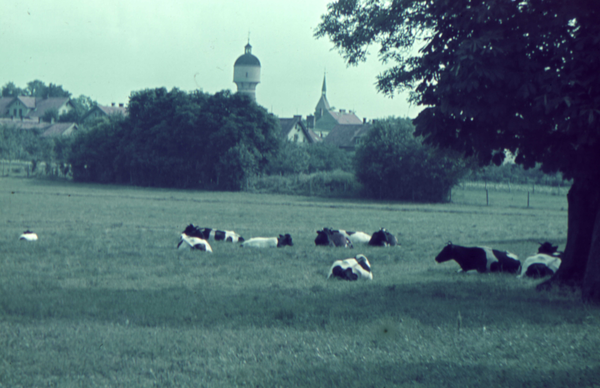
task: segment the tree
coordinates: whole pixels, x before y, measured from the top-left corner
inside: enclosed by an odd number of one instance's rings
[[[49,123],[58,121],[59,115],[58,109],[54,108],[50,108],[52,109],[47,109],[41,117],[42,121]]]
[[[390,118],[378,121],[369,132],[362,143],[357,149],[355,159],[355,175],[364,187],[367,195],[373,198],[415,201],[440,202],[448,201],[450,190],[466,172],[466,164],[459,159],[421,143],[423,138],[414,136],[414,126],[409,119]]]
[[[90,110],[98,103],[89,97],[84,95],[79,95],[81,96],[75,98],[71,98],[70,101],[74,109],[72,109],[66,113],[60,115],[59,120],[61,122],[75,122],[82,125],[82,120],[85,115]]]
[[[329,5],[316,33],[317,37],[328,36],[351,64],[365,59],[369,45],[378,44],[380,59],[391,66],[378,77],[378,89],[391,95],[399,90],[413,90],[410,101],[424,108],[414,121],[417,135],[423,135],[426,143],[459,151],[467,156],[474,155],[483,165],[502,162],[505,148],[517,155],[516,162],[526,167],[533,167],[538,161],[546,172],[562,171],[564,177],[574,181],[569,193],[568,237],[562,267],[541,289],[557,284],[581,287],[583,300],[600,302],[600,191],[596,189],[600,176],[600,133],[598,126],[600,115],[600,74],[596,68],[600,55],[599,3],[589,0],[524,0],[520,1],[446,0],[426,1],[343,0]],[[415,43],[423,43],[420,53],[413,54],[410,50]]]
[[[128,109],[128,116],[101,121],[75,140],[70,156],[74,180],[123,183],[143,186],[220,188],[230,190],[240,190],[249,175],[264,171],[267,161],[280,145],[276,135],[277,121],[248,97],[222,91],[212,96],[199,92],[186,93],[175,88],[168,92],[164,87],[131,93]]]
[[[2,97],[17,97],[21,95],[23,95],[23,90],[20,88],[16,87],[16,86],[13,82],[9,82],[3,86],[1,94],[2,94]]]

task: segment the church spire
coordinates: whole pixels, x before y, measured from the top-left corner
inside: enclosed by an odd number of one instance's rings
[[[326,96],[326,72],[324,72],[324,76],[322,88],[322,95],[325,96]]]

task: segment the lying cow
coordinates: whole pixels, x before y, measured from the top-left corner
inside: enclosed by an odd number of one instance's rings
[[[369,243],[372,237],[372,236],[366,233],[359,231],[346,231],[345,233],[347,234],[349,239],[353,245],[365,244]]]
[[[188,234],[182,233],[180,240],[177,246],[178,249],[182,249],[189,248],[193,250],[198,250],[202,251],[213,252],[211,247],[209,243],[205,240],[197,237],[191,236],[186,235]]]
[[[372,246],[384,246],[382,247],[391,246],[395,246],[399,244],[395,236],[383,228],[373,234],[369,240],[368,244]]]
[[[245,239],[238,234],[232,231],[222,230],[218,230],[210,228],[201,228],[195,227],[192,223],[185,228],[184,233],[190,236],[201,238],[205,240],[215,241],[236,242],[243,242]]]
[[[19,240],[32,241],[37,241],[38,239],[38,238],[37,234],[28,230],[26,230],[20,235]]]
[[[262,248],[278,248],[286,246],[293,246],[292,238],[290,234],[281,235],[280,233],[279,237],[272,237],[268,238],[262,237],[255,237],[245,241],[240,245],[241,247]]]
[[[320,246],[342,247],[349,248],[353,248],[353,245],[351,241],[345,231],[333,230],[329,228],[323,228],[323,230],[317,231],[317,236],[315,239],[315,245]]]
[[[351,281],[360,279],[365,280],[372,280],[373,278],[369,261],[364,255],[360,254],[355,257],[343,260],[338,260],[334,262],[329,272],[328,279],[333,277]]]
[[[529,257],[523,262],[519,278],[526,277],[530,277],[535,279],[553,275],[557,271],[561,264],[561,254],[563,253],[558,251],[558,246],[553,246],[550,242],[541,243],[537,253],[539,254]]]
[[[460,266],[462,271],[476,270],[481,273],[488,272],[499,272],[518,273],[521,264],[517,256],[507,251],[501,251],[486,247],[465,247],[452,244],[450,241],[436,257],[435,261],[439,263],[445,262],[451,260],[455,260]]]

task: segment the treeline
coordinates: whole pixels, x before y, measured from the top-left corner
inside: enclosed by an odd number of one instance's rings
[[[452,187],[462,179],[502,182],[547,184],[549,177],[538,169],[525,170],[520,166],[509,164],[480,168],[455,154],[440,151],[424,144],[422,138],[414,136],[415,128],[409,118],[390,118],[376,122],[353,153],[328,144],[298,144],[280,139],[279,120],[249,98],[226,91],[211,95],[199,91],[185,92],[175,89],[156,88],[133,92],[130,97],[127,116],[115,115],[80,128],[80,133],[73,138],[42,138],[33,130],[15,130],[6,126],[0,127],[0,156],[7,160],[30,160],[33,171],[40,161],[80,182],[112,183],[145,186],[291,193],[312,195],[359,196],[378,199],[437,202],[447,201]],[[11,82],[1,89],[4,96],[13,93],[69,93],[56,85],[33,81],[26,89],[18,89]],[[69,112],[71,121],[79,120],[94,104],[88,97],[72,99],[81,108]]]

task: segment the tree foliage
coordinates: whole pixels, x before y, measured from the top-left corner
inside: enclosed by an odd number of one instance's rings
[[[329,37],[350,63],[358,63],[366,58],[368,46],[379,45],[379,58],[390,66],[378,78],[378,89],[391,95],[398,90],[413,90],[411,101],[425,107],[414,121],[417,134],[424,137],[426,143],[456,150],[467,156],[474,155],[482,165],[502,162],[506,148],[516,155],[516,162],[531,168],[540,162],[544,171],[561,171],[567,179],[573,178],[573,185],[569,194],[569,220],[568,241],[562,266],[550,283],[583,285],[583,299],[600,301],[600,193],[594,188],[600,178],[600,133],[598,126],[600,116],[600,75],[596,65],[600,60],[600,3],[590,0],[524,0],[520,1],[446,0],[427,1],[342,0],[330,4],[315,35]],[[415,43],[421,46],[420,53],[410,51]]]
[[[264,171],[268,160],[277,150],[279,144],[276,135],[277,121],[248,97],[225,91],[210,95],[198,91],[189,93],[174,89],[157,88],[133,92],[130,98],[127,117],[115,117],[100,121],[76,139],[71,159],[75,180],[86,181],[125,183],[143,186],[217,188],[237,191],[242,188],[246,178],[250,175]]]
[[[22,96],[46,98],[51,97],[70,97],[71,93],[63,89],[62,86],[51,83],[47,85],[42,81],[38,80],[27,82],[26,88],[18,88],[13,82],[9,82],[2,87],[2,97],[15,97]]]
[[[79,124],[83,124],[83,117],[98,103],[89,97],[84,95],[80,95],[79,97],[69,99],[73,107],[73,109],[63,114],[59,117],[58,121],[63,122],[74,122]]]
[[[318,143],[309,145],[286,141],[282,141],[278,152],[270,161],[266,170],[267,174],[291,175],[292,174],[310,174],[318,172],[334,171],[335,170],[352,171],[352,154],[334,145],[323,143]]]
[[[374,198],[400,200],[438,202],[443,202],[449,199],[450,190],[466,171],[465,163],[455,157],[423,144],[422,138],[414,136],[414,127],[409,119],[397,119],[379,120],[372,128],[356,151],[355,162],[355,171],[357,178],[364,187],[367,195]]]

